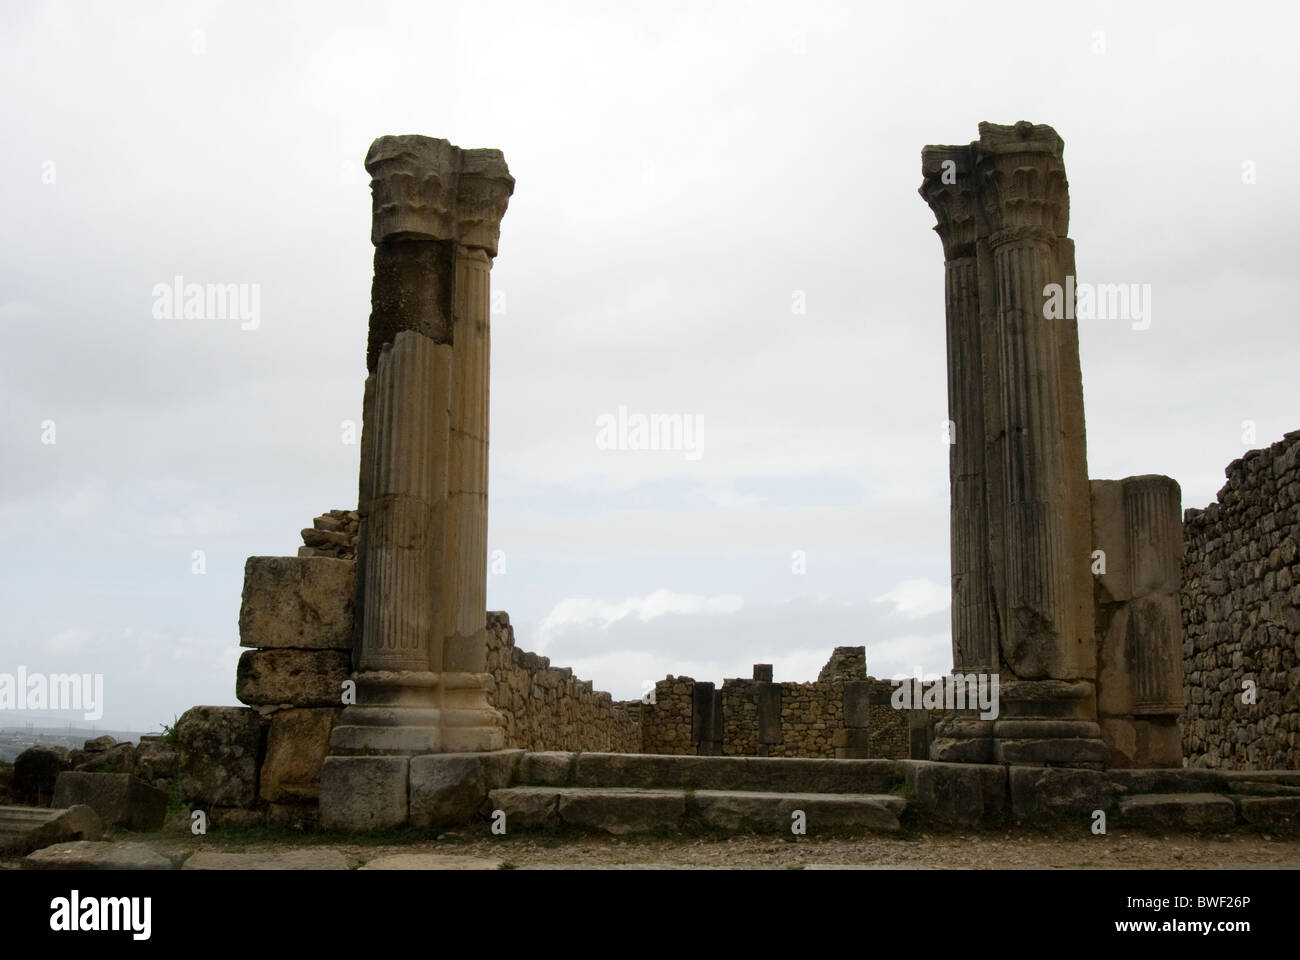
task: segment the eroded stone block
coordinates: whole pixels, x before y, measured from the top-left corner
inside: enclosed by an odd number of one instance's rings
[[[239,619],[240,643],[244,647],[334,650],[350,650],[352,642],[355,562],[327,557],[249,557],[246,562],[243,595]]]

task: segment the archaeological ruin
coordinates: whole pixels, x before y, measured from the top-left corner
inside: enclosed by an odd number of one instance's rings
[[[748,678],[665,677],[644,698],[622,702],[516,644],[508,615],[486,608],[491,271],[514,182],[501,153],[419,136],[383,136],[370,147],[374,258],[357,505],[316,517],[296,557],[252,557],[246,562],[235,695],[244,706],[194,706],[178,722],[180,793],[214,823],[265,822],[348,831],[442,827],[497,815],[513,829],[572,827],[623,833],[702,823],[718,829],[788,829],[792,810],[806,813],[810,830],[898,830],[903,822],[970,825],[1053,818],[1084,824],[1099,810],[1138,826],[1203,828],[1300,822],[1300,431],[1232,463],[1216,504],[1182,513],[1179,483],[1157,473],[1109,480],[1088,477],[1078,329],[1073,314],[1044,304],[1051,285],[1074,290],[1075,266],[1062,138],[1049,126],[1025,123],[981,125],[973,143],[923,148],[921,196],[933,212],[943,255],[949,408],[953,689],[990,681],[996,708],[868,674],[867,646],[837,647],[815,681],[791,682],[759,663]]]

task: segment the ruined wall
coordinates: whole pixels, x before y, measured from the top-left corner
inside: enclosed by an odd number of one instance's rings
[[[771,665],[755,665],[755,678],[725,678],[720,688],[688,677],[670,677],[656,684],[655,703],[642,705],[642,752],[667,754],[836,758],[906,758],[910,755],[909,714],[915,711],[895,710],[890,704],[891,682],[867,677],[864,647],[842,647],[835,650],[817,682],[772,682]]]
[[[1185,550],[1180,601],[1184,630],[1184,673],[1183,747],[1188,766],[1239,769],[1300,769],[1300,583],[1300,430],[1267,448],[1252,451],[1226,468],[1227,481],[1216,501],[1203,510],[1187,509],[1184,518]],[[1255,683],[1255,704],[1243,702],[1243,680]]]
[[[641,712],[641,743],[639,752],[661,754],[695,755],[697,751],[692,735],[692,711],[695,683],[694,678],[669,676],[655,684],[654,703],[643,705]]]
[[[321,556],[355,561],[359,528],[359,513],[355,510],[332,509],[314,519],[312,528],[302,529],[301,534],[304,544],[298,551],[298,557],[316,557]]]
[[[508,745],[533,750],[638,752],[641,739],[636,708],[623,704],[616,708],[610,693],[593,690],[591,681],[577,679],[570,668],[552,667],[548,658],[516,648],[507,613],[489,611],[487,621],[487,669],[496,683],[489,693],[489,702],[505,714]]]

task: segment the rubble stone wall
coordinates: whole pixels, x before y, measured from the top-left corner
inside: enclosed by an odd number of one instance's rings
[[[496,682],[488,701],[505,715],[508,745],[532,751],[572,751],[639,752],[641,735],[637,708],[628,704],[615,704],[610,693],[594,690],[591,681],[577,679],[569,667],[552,667],[548,658],[519,649],[515,644],[513,630],[504,611],[488,613],[487,669]]]
[[[1184,513],[1185,550],[1180,601],[1184,630],[1184,678],[1183,752],[1188,766],[1231,769],[1300,769],[1300,430],[1267,448],[1252,451],[1226,467],[1227,482],[1214,502],[1203,510],[1189,509]]]

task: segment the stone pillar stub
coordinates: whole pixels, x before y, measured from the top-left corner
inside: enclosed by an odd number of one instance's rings
[[[1095,576],[1095,604],[1098,641],[1098,712],[1111,767],[1181,767],[1181,739],[1177,729],[1183,706],[1182,622],[1179,601],[1183,539],[1181,519],[1181,490],[1172,477],[1145,475],[1114,481],[1092,481],[1093,541],[1106,568]]]

